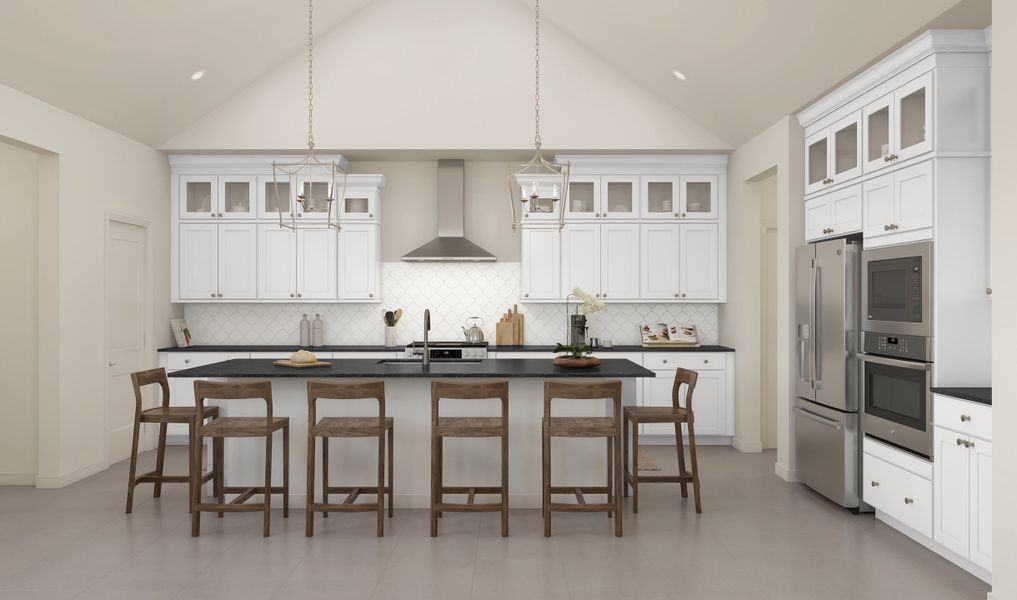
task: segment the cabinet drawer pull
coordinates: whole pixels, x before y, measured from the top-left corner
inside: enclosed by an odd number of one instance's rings
[[[913,499],[909,497],[905,497],[904,499],[904,503],[907,505],[913,504],[914,502],[914,500]]]
[[[668,362],[668,360],[667,359],[663,359],[662,362],[663,364],[667,364]]]
[[[874,480],[870,482],[870,486],[873,487],[879,487],[880,483],[877,481]]]
[[[971,421],[971,416],[967,415],[960,415],[960,418],[961,422],[967,422]]]

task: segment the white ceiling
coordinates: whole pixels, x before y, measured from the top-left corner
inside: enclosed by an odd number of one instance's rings
[[[610,0],[544,0],[541,13],[590,50],[701,123],[735,148],[789,112],[793,112],[930,24],[942,27],[983,27],[989,23],[990,0],[797,0],[642,0],[633,3]],[[306,17],[303,3],[292,0],[175,0],[171,2],[108,0],[3,0],[3,17],[0,21],[0,82],[156,147],[304,48]],[[374,0],[329,0],[315,4],[316,32],[328,31]],[[208,75],[194,83],[189,75],[202,68]],[[672,68],[689,76],[683,83],[672,76]]]

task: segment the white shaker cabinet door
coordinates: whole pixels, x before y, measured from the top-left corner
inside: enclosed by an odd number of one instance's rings
[[[295,299],[296,237],[294,232],[275,224],[263,224],[258,226],[259,237],[258,252],[259,256],[258,295],[259,299]]]
[[[578,287],[596,297],[600,297],[602,284],[600,266],[601,224],[567,224],[561,232],[562,272],[562,295],[567,296],[574,288]]]
[[[863,237],[870,238],[890,234],[889,226],[894,223],[894,191],[893,174],[871,179],[863,183],[862,192]]]
[[[862,231],[862,191],[860,185],[855,185],[836,191],[830,195],[831,235],[842,235]]]
[[[962,556],[968,556],[969,532],[969,484],[970,470],[969,451],[965,444],[970,442],[968,437],[937,426],[934,430],[934,466],[935,470],[934,483],[934,516],[933,537],[936,542]]]
[[[805,236],[806,242],[825,237],[831,234],[830,230],[833,220],[831,209],[831,196],[828,194],[812,198],[805,202]]]
[[[255,299],[257,295],[257,224],[219,224],[218,229],[218,297],[222,299]]]
[[[297,282],[296,289],[297,297],[301,299],[334,300],[337,296],[337,231],[331,227],[324,229],[306,229],[298,230],[296,235],[297,245]],[[369,268],[372,263],[367,262],[369,255],[361,258]]]
[[[338,260],[338,297],[342,300],[353,300],[374,301],[381,298],[378,289],[378,269],[380,249],[379,225],[344,225],[338,236],[339,245]]]
[[[717,298],[719,294],[719,226],[715,224],[681,224],[680,229],[680,268],[681,300],[699,299],[704,300]]]
[[[218,254],[218,226],[214,224],[180,224],[178,232],[178,291],[181,300],[211,300],[217,298]]]
[[[640,256],[640,278],[641,298],[646,299],[674,300],[680,298],[679,265],[679,225],[673,224],[662,223],[641,225],[640,236],[641,251]]]
[[[693,412],[696,435],[731,435],[727,430],[726,415],[726,370],[700,370],[695,390],[693,396]],[[683,388],[680,398],[680,405],[685,406],[685,394]]]
[[[522,283],[523,301],[558,300],[562,297],[560,290],[560,231],[556,228],[524,228],[522,232]]]
[[[975,438],[971,438],[973,445],[970,449],[970,516],[969,520],[970,542],[970,560],[977,565],[989,571],[992,571],[992,483],[993,462],[992,443]]]
[[[601,297],[608,301],[639,299],[639,224],[607,224],[601,226],[600,236],[601,240],[600,251],[600,283]],[[596,251],[593,256],[586,259],[595,259]]]
[[[926,161],[902,169],[894,173],[894,192],[896,208],[896,214],[894,222],[894,232],[901,232],[933,227],[933,168],[932,161]]]

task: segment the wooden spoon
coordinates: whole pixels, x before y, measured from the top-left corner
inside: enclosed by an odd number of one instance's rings
[[[396,310],[394,314],[395,320],[393,324],[393,325],[399,321],[400,320],[403,313],[403,309],[400,308],[396,309]]]

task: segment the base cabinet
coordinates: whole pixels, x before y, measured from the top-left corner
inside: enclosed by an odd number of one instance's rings
[[[693,407],[696,436],[733,436],[733,384],[729,385],[729,381],[733,381],[733,361],[725,354],[644,352],[643,366],[654,371],[656,377],[643,379],[642,406],[672,406],[672,391],[677,367],[697,371],[698,378],[693,397]],[[674,426],[670,424],[643,424],[641,433],[649,435],[674,435]],[[679,405],[685,408],[685,388],[680,392]],[[683,435],[687,435],[687,425],[683,425]]]

